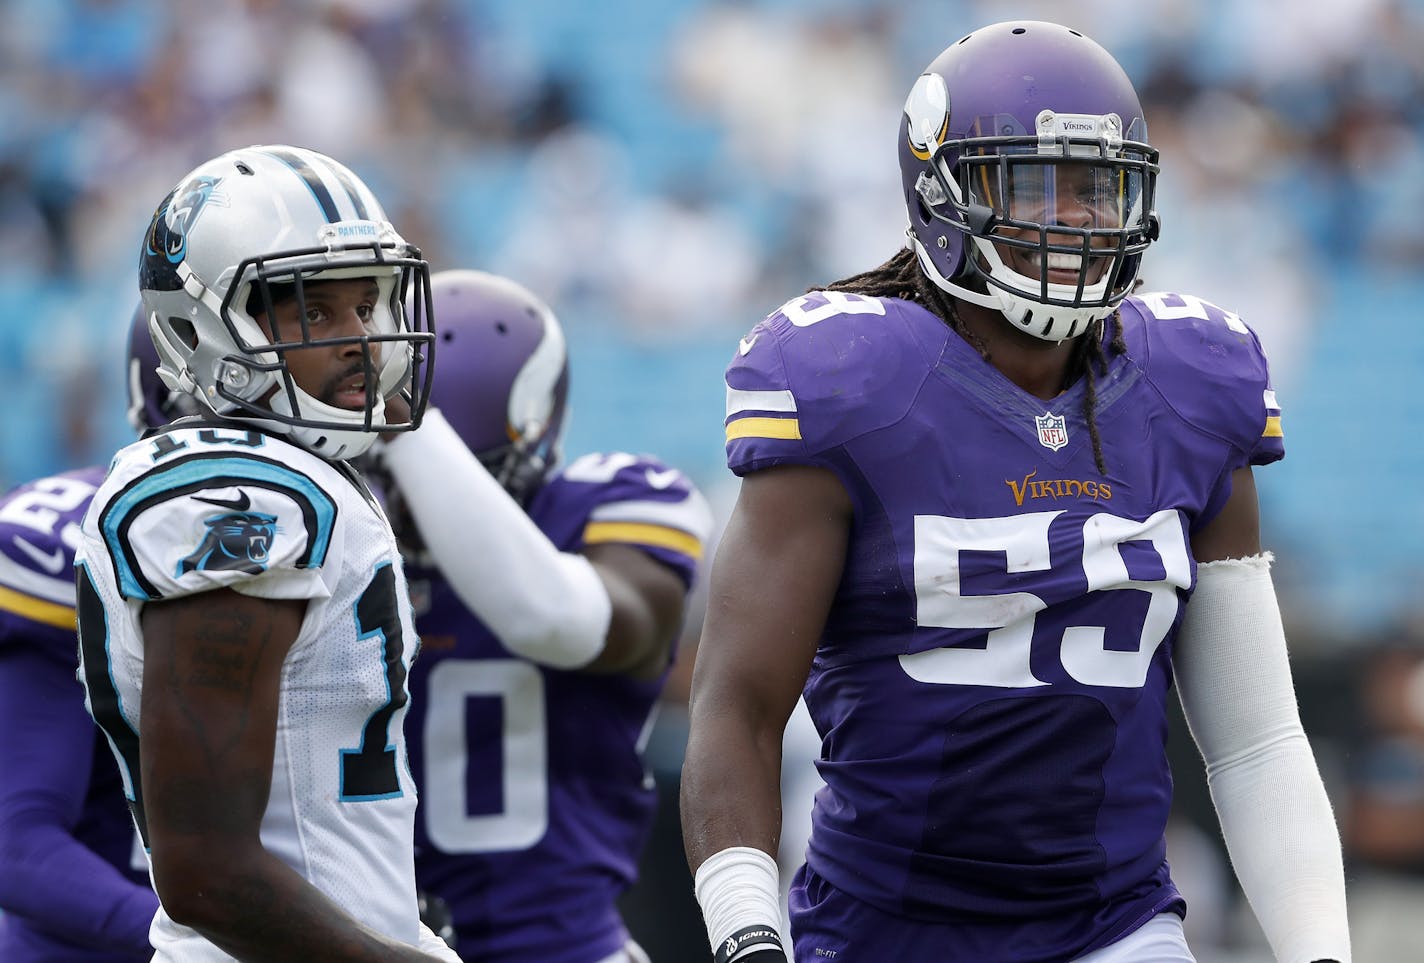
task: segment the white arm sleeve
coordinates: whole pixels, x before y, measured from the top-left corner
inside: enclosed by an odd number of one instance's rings
[[[1198,567],[1198,585],[1189,603],[1176,645],[1174,667],[1180,697],[1190,730],[1205,760],[1208,781],[1233,868],[1279,963],[1308,963],[1325,958],[1350,963],[1350,951],[1341,850],[1337,826],[1309,744],[1300,723],[1281,618],[1269,570],[1270,555],[1205,563]]]
[[[430,553],[458,596],[513,653],[563,670],[583,667],[603,651],[612,614],[611,600],[600,576],[581,554],[560,552],[478,461],[440,413],[430,409],[419,431],[401,434],[384,446],[383,460],[400,489]]]

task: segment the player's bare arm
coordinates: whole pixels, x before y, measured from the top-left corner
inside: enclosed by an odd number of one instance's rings
[[[195,929],[238,959],[267,961],[328,959],[381,961],[430,959],[411,946],[396,943],[362,926],[262,846],[259,832],[270,789],[282,665],[303,621],[307,602],[255,599],[225,588],[145,606],[142,619],[147,645],[141,726],[143,783],[155,882],[165,909],[177,921]]]
[[[1244,558],[1260,554],[1259,510],[1256,486],[1251,466],[1234,470],[1231,480],[1231,493],[1219,514],[1191,538],[1192,553],[1199,563],[1232,558]]]
[[[837,477],[823,469],[795,466],[769,469],[747,475],[712,568],[707,615],[695,665],[690,700],[690,736],[683,769],[681,814],[688,860],[694,871],[710,856],[729,846],[750,846],[774,855],[781,831],[779,790],[782,733],[805,681],[843,565],[852,510],[850,499]]]
[[[627,544],[607,543],[587,547],[583,553],[593,565],[610,597],[612,611],[604,650],[586,669],[596,672],[623,673],[646,679],[656,678],[666,667],[683,617],[687,588],[674,570],[638,548]]]

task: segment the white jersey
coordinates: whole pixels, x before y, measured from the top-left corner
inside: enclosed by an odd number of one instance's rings
[[[403,570],[387,517],[350,468],[327,462],[277,437],[230,427],[191,427],[148,438],[119,451],[85,518],[77,560],[81,639],[81,670],[90,711],[110,739],[141,833],[147,838],[137,756],[144,652],[138,617],[144,603],[224,587],[259,598],[309,600],[306,618],[283,666],[270,797],[261,827],[262,844],[356,919],[395,940],[419,943],[413,861],[414,792],[402,729],[408,701],[407,672],[417,644]],[[226,961],[231,957],[159,910],[150,934],[159,960]]]

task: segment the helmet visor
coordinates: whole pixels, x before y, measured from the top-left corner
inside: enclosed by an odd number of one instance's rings
[[[1143,171],[1114,163],[1004,154],[991,157],[965,157],[962,161],[965,172],[965,191],[971,204],[990,209],[996,221],[1025,228],[1062,226],[1081,229],[1134,232],[1143,228]]]

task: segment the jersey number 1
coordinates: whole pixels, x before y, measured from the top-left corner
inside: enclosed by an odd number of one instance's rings
[[[363,730],[360,746],[355,749],[342,749],[340,798],[344,801],[362,801],[399,796],[402,792],[398,778],[396,748],[389,740],[389,729],[393,715],[407,703],[406,678],[407,672],[403,657],[403,634],[399,616],[394,569],[388,562],[377,568],[371,581],[354,606],[359,639],[380,639],[388,694],[388,700],[371,714]]]

